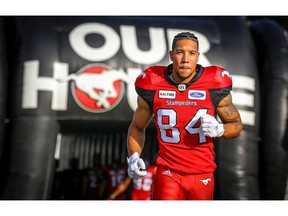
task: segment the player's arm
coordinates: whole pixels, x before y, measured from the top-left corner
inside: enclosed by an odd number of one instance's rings
[[[152,116],[152,112],[151,112],[147,103],[139,96],[138,96],[137,100],[138,106],[134,113],[132,122],[131,123],[128,130],[127,140],[128,160],[127,158],[128,166],[128,173],[129,177],[136,180],[146,175],[147,173],[145,164],[142,158],[140,158],[141,153],[144,146],[145,136],[145,132],[146,128],[150,121]]]
[[[126,191],[129,186],[130,182],[131,184],[132,179],[128,177],[127,177],[116,189],[112,194],[110,194],[108,199],[111,200],[116,198],[125,191]]]
[[[145,136],[145,132],[146,128],[150,121],[152,116],[152,112],[151,112],[147,103],[139,96],[138,95],[137,102],[138,106],[134,113],[132,122],[131,123],[128,130],[127,140],[127,144],[128,156],[130,157],[133,153],[137,152],[140,156],[144,146]]]
[[[220,118],[223,124],[224,128],[224,132],[222,136],[222,137],[227,138],[235,138],[239,136],[243,128],[242,122],[241,119],[239,112],[235,106],[232,101],[232,97],[231,93],[221,100],[216,109],[216,112]]]

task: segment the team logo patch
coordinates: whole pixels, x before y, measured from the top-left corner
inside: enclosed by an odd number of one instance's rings
[[[230,79],[231,77],[231,76],[228,71],[225,71],[225,70],[221,72],[221,76],[224,78],[225,75],[229,77]]]
[[[114,108],[121,100],[123,96],[124,92],[124,82],[129,83],[129,78],[127,74],[121,69],[117,70],[111,70],[108,66],[100,64],[92,64],[80,69],[77,73],[71,74],[67,77],[62,79],[62,81],[67,81],[72,80],[71,86],[71,90],[74,98],[78,105],[82,108],[90,112],[100,113],[105,112]]]
[[[144,72],[143,70],[140,75],[137,77],[141,78],[145,78],[146,74],[145,70]]]
[[[184,84],[179,84],[178,86],[178,90],[181,91],[185,91],[186,89],[186,85]]]
[[[206,98],[206,91],[198,90],[189,90],[188,93],[188,99],[201,100],[205,100]]]
[[[160,90],[159,93],[159,98],[174,99],[176,98],[176,92],[174,91],[164,90]]]
[[[201,181],[205,186],[209,185],[207,184],[212,181],[211,178],[206,178],[208,179],[204,179],[200,180],[202,179],[198,180]]]

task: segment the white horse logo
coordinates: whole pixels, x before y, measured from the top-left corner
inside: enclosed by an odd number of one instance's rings
[[[224,70],[226,71],[222,71],[221,76],[224,77],[225,75],[231,78],[231,76],[228,71]]]
[[[208,184],[210,180],[211,182],[211,178],[206,178],[208,179],[202,179],[198,180],[201,181],[206,187]]]
[[[121,69],[117,70],[104,71],[99,74],[86,73],[80,74],[70,74],[69,76],[56,79],[61,82],[73,80],[75,83],[76,87],[80,90],[84,92],[92,99],[96,101],[96,105],[98,106],[102,106],[107,109],[110,108],[111,105],[107,99],[109,98],[113,98],[118,96],[116,89],[114,87],[113,83],[120,80],[125,82],[128,83],[130,82],[129,78],[125,72]],[[96,93],[95,89],[100,90],[100,92]]]

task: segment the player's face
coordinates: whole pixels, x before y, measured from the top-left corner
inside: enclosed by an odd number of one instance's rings
[[[197,44],[196,41],[183,39],[177,42],[174,50],[170,52],[170,57],[173,63],[173,73],[174,73],[173,77],[175,81],[184,83],[188,82],[194,77],[195,73],[196,66],[198,61],[199,55]]]

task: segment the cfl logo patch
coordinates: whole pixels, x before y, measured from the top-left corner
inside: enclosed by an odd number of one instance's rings
[[[208,179],[202,179],[198,180],[201,181],[206,187],[211,180],[212,182],[211,178],[206,178]]]

